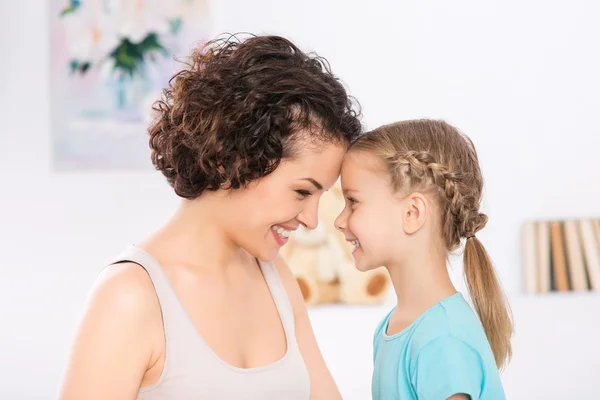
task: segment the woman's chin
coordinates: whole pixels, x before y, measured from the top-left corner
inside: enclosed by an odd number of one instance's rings
[[[279,254],[280,248],[279,246],[275,247],[270,246],[268,247],[264,246],[266,247],[260,249],[256,249],[258,250],[255,255],[254,253],[253,256],[264,262],[271,262],[275,261],[275,260]]]

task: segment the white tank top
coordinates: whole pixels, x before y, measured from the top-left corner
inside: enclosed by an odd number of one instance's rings
[[[273,263],[259,263],[282,322],[287,342],[287,353],[278,361],[269,365],[247,369],[235,367],[222,360],[208,345],[202,338],[177,297],[168,279],[159,263],[149,254],[134,246],[130,246],[112,263],[133,262],[144,268],[151,278],[161,307],[166,345],[166,353],[164,367],[161,375],[156,383],[139,389],[137,400],[227,400],[231,399],[258,400],[308,400],[310,396],[310,382],[308,372],[296,342],[293,309]]]

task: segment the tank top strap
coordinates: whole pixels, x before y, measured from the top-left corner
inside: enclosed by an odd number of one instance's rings
[[[172,290],[167,277],[159,263],[150,255],[144,251],[133,245],[126,248],[121,254],[110,262],[111,265],[127,262],[131,262],[137,264],[146,270],[153,284],[162,309],[162,305],[173,304],[174,294]]]
[[[143,250],[133,245],[126,248],[120,255],[112,260],[110,265],[127,262],[131,262],[137,264],[146,270],[153,284],[159,303],[161,311],[167,352],[165,364],[165,370],[167,365],[167,360],[171,364],[182,358],[188,349],[185,347],[196,340],[196,332],[194,327],[189,320],[167,276],[157,260],[152,256]]]

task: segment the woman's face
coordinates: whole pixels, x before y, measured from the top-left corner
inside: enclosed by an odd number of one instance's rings
[[[229,235],[235,243],[254,256],[264,261],[271,261],[275,259],[281,247],[286,244],[290,235],[301,225],[309,229],[315,229],[318,224],[318,205],[322,193],[332,187],[338,178],[346,147],[342,145],[322,143],[315,145],[300,146],[294,159],[283,159],[275,171],[253,183],[247,188],[232,191],[230,199],[233,204],[229,204],[231,211],[227,218]]]

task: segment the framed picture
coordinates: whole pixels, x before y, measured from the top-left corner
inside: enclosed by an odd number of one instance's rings
[[[172,0],[168,1],[150,0],[51,0],[51,25],[50,23],[52,158],[55,170],[107,169],[134,169],[151,168],[147,129],[151,119],[151,108],[174,73],[182,66],[193,47],[200,46],[210,38],[211,31],[208,5],[206,0]]]

